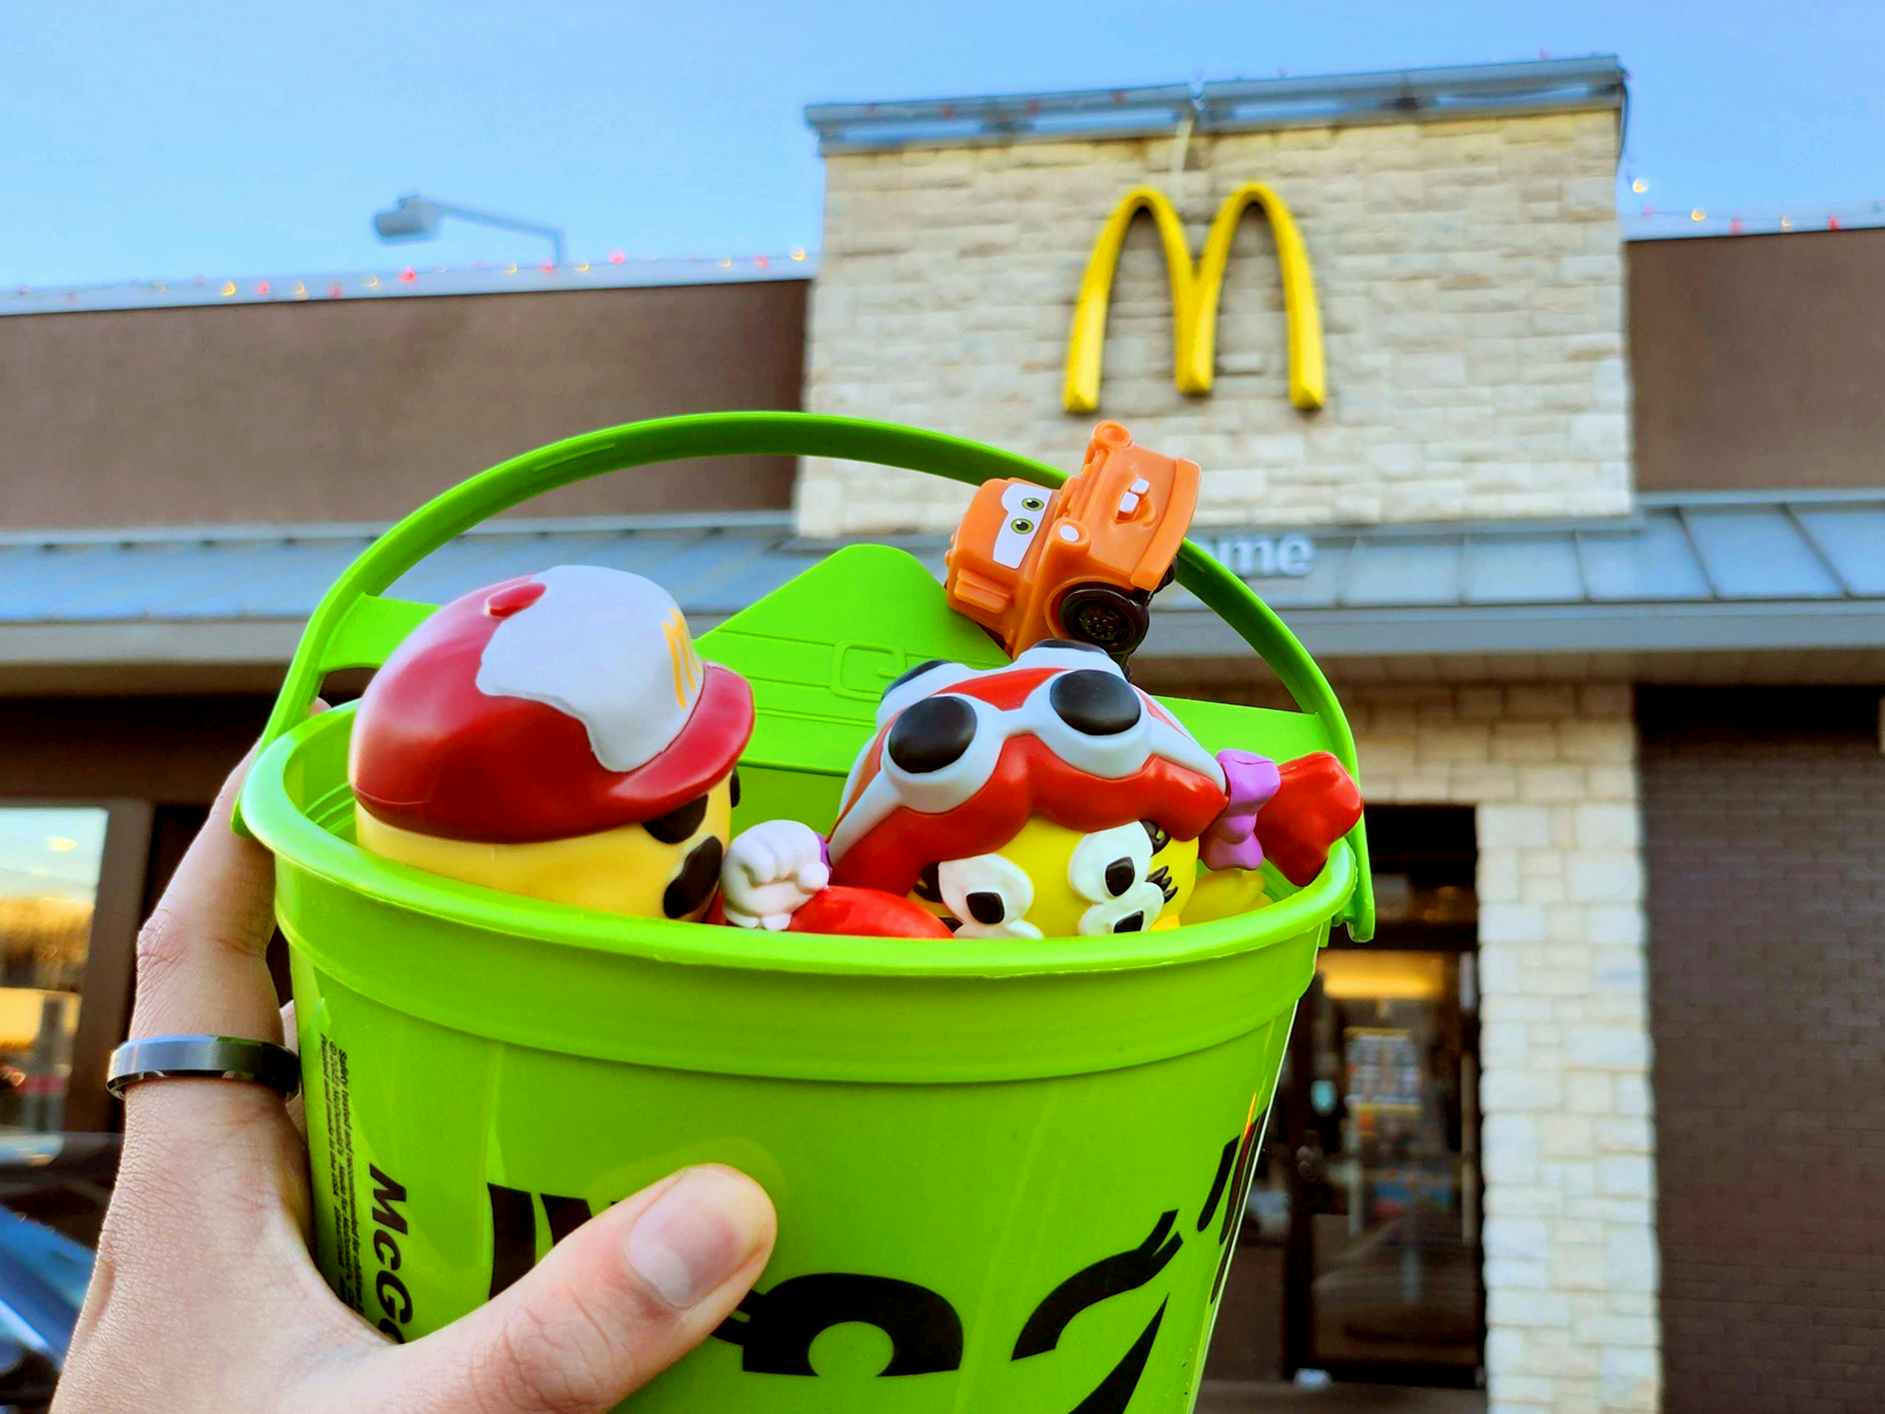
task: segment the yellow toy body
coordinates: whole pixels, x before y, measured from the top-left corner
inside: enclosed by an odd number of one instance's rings
[[[1200,868],[1194,888],[1184,906],[1184,922],[1197,923],[1254,911],[1267,906],[1273,901],[1268,895],[1261,871],[1230,868],[1215,870]]]
[[[750,686],[735,673],[700,660],[673,596],[641,576],[610,568],[564,565],[474,590],[440,607],[388,657],[356,708],[348,755],[358,844],[369,852],[461,882],[614,914],[697,920],[707,913],[719,884],[738,787],[736,764],[754,724]]]
[[[1110,831],[1082,832],[1036,817],[1001,848],[976,860],[950,861],[950,866],[966,866],[971,881],[999,891],[1013,908],[1007,921],[1044,938],[1075,937],[1084,932],[1112,931],[1099,916],[1112,902],[1102,882],[1105,870],[1081,870],[1075,857],[1105,849]],[[1130,888],[1144,880],[1160,890],[1163,899],[1149,907],[1155,920],[1144,925],[1146,931],[1174,928],[1194,886],[1197,873],[1197,841],[1169,841],[1154,851],[1150,837],[1144,845],[1146,868],[1134,867]],[[950,903],[925,883],[910,896],[944,919],[959,924]],[[1112,850],[1114,858],[1133,858],[1121,850]],[[1017,886],[1015,875],[1025,878],[1026,886]],[[1126,822],[1133,829],[1145,832],[1136,822]],[[1011,869],[992,862],[1003,860]]]
[[[1080,832],[1037,817],[994,854],[1026,879],[1031,898],[1025,911],[1013,919],[1046,938],[1066,938],[1107,930],[1096,925],[1119,922],[1106,914],[1130,915],[1134,908],[1120,909],[1101,885],[1105,872],[1080,868],[1080,856],[1098,851],[1129,858],[1105,847],[1113,831]],[[1260,871],[1233,869],[1214,871],[1200,866],[1198,839],[1173,840],[1162,834],[1149,838],[1144,878],[1159,888],[1165,899],[1144,931],[1165,931],[1182,924],[1256,910],[1269,904]],[[923,885],[909,896],[940,918],[960,922],[936,890]],[[1007,871],[982,863],[983,881],[999,885]],[[1128,827],[1143,830],[1141,822],[1127,822]]]
[[[640,822],[565,839],[509,844],[472,842],[422,834],[390,825],[361,810],[357,817],[357,841],[361,847],[383,857],[456,880],[550,901],[625,915],[700,920],[714,895],[709,887],[696,906],[680,914],[665,914],[667,891],[681,883],[693,852],[708,839],[716,839],[724,851],[730,834],[732,805],[730,779],[723,779],[709,790],[703,819],[693,833],[673,843],[657,840]],[[705,856],[716,864],[711,877],[717,882],[720,853],[711,850]]]

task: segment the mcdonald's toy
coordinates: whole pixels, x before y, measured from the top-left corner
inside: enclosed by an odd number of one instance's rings
[[[1146,637],[1151,597],[1172,579],[1174,561],[1194,513],[1201,479],[1198,464],[1135,446],[1126,427],[1107,421],[1094,430],[1081,471],[1055,492],[1016,478],[991,480],[980,486],[947,549],[945,589],[949,605],[984,627],[1013,657],[1042,639],[1061,638],[1092,644],[1123,663]]]
[[[680,919],[701,918],[716,891],[739,787],[735,765],[754,728],[752,690],[738,673],[700,661],[676,601],[653,582],[632,573],[589,566],[561,566],[471,592],[439,609],[388,658],[360,701],[349,757],[358,844],[374,854],[461,881],[612,913]]]
[[[876,733],[854,764],[828,848],[834,888],[910,896],[959,937],[1036,939],[1159,930],[1261,906],[1266,843],[1280,872],[1298,886],[1318,875],[1331,848],[1361,817],[1360,793],[1334,756],[1318,752],[1281,766],[1266,757],[1229,749],[1211,755],[1158,701],[1129,683],[1122,669],[1091,645],[1048,639],[1025,651],[1011,666],[978,670],[945,662],[924,663],[890,684],[879,704]]]
[[[948,603],[929,566],[893,545],[846,545],[692,641],[671,597],[636,575],[567,566],[509,580],[436,609],[385,592],[470,526],[578,479],[666,461],[771,454],[831,456],[1040,495],[1043,515],[1063,473],[1003,449],[896,424],[763,410],[655,420],[571,437],[485,471],[412,513],[345,569],[312,615],[245,783],[235,825],[271,849],[293,974],[309,1156],[310,1244],[335,1297],[394,1340],[418,1341],[506,1291],[584,1219],[685,1164],[734,1163],[763,1180],[779,1209],[779,1241],[752,1291],[710,1337],[634,1397],[635,1414],[934,1414],[940,1410],[1183,1414],[1193,1408],[1295,1006],[1337,921],[1365,942],[1375,919],[1351,730],[1315,662],[1242,580],[1193,544],[1177,553],[1182,582],[1290,691],[1296,711],[1143,694],[1106,651],[1009,619],[1010,656]],[[380,671],[362,702],[307,713],[325,674],[363,665]],[[1076,531],[1130,490],[1130,481],[1068,512]]]

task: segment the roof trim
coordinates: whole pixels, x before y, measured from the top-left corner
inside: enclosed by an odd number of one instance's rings
[[[324,522],[316,523],[196,523],[167,526],[92,529],[0,530],[0,546],[58,547],[100,545],[255,543],[373,539],[389,528],[392,522]],[[466,536],[537,536],[563,534],[599,534],[722,529],[786,532],[793,526],[791,511],[762,509],[559,517],[507,517],[477,524],[462,533]]]
[[[1885,491],[1821,498],[1783,490],[1758,496],[1643,497],[1632,514],[1575,521],[1458,522],[1428,526],[1200,528],[1198,536],[1243,572],[1319,658],[1398,660],[1455,656],[1647,655],[1885,650]],[[202,668],[285,660],[303,618],[378,526],[244,526],[0,536],[0,577],[16,588],[0,606],[0,689],[63,665],[198,663]],[[785,511],[498,521],[450,543],[391,588],[394,596],[431,602],[563,559],[635,569],[666,585],[699,631],[776,588],[835,548],[797,538]],[[1148,659],[1234,655],[1238,640],[1180,588],[1160,597]],[[943,536],[871,536],[911,551],[940,577]],[[1298,537],[1311,543],[1286,576],[1274,545]]]
[[[1679,604],[1442,606],[1407,609],[1299,609],[1285,612],[1286,621],[1313,656],[1329,658],[1453,655],[1549,655],[1607,652],[1668,653],[1739,651],[1885,649],[1885,606],[1878,601],[1819,600],[1750,602],[1718,601]],[[1232,630],[1205,609],[1175,609],[1159,613],[1151,658],[1221,656],[1240,651],[1241,641]]]
[[[1574,59],[1381,71],[1354,74],[1249,80],[905,101],[810,104],[804,111],[805,121],[818,133],[822,154],[955,146],[1167,135],[1181,128],[1210,133],[1454,120],[1475,117],[1622,109],[1627,75],[1614,54]]]
[[[1876,504],[1885,499],[1885,488],[1782,488],[1767,490],[1696,490],[1639,493],[1635,498],[1638,510],[1656,510],[1689,507],[1712,507],[1743,506],[1769,508],[1779,505],[1830,505],[1844,503]]]
[[[0,697],[16,695],[7,677],[22,670],[181,667],[202,670],[267,668],[272,680],[289,661],[300,641],[306,623],[298,619],[217,619],[182,621],[124,621],[85,623],[0,624]],[[697,635],[724,622],[729,614],[690,613],[689,629]],[[214,690],[215,679],[198,680],[196,690]]]
[[[96,284],[58,282],[12,285],[0,290],[0,316],[14,317],[148,309],[240,307],[521,294],[570,293],[803,282],[816,278],[817,253],[800,248],[790,253],[675,259],[578,261],[562,266],[508,262],[461,268],[424,264],[374,269],[122,280]]]

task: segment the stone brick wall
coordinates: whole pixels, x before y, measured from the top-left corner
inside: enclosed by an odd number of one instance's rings
[[[1477,808],[1485,1251],[1490,1411],[1637,1411],[1658,1409],[1661,1381],[1653,1127],[1636,734],[1628,685],[1365,687],[1341,692],[1357,736],[1365,794],[1372,803],[1466,803]],[[1258,696],[1215,681],[1208,694],[1224,700]]]
[[[1879,745],[1879,688],[1861,691],[1643,691],[1643,773],[1654,936],[1652,984],[1661,1121],[1659,1172],[1668,1399],[1671,1414],[1763,1409],[1802,1414],[1855,1414],[1879,1409],[1885,1385],[1885,954],[1885,761]]]
[[[1146,444],[1196,458],[1207,470],[1201,524],[1362,522],[1623,512],[1632,490],[1622,253],[1614,206],[1615,115],[1597,113],[1193,137],[1181,155],[1173,139],[1058,142],[836,156],[828,160],[824,250],[810,315],[806,407],[933,426],[1074,468],[1097,417],[1118,417]],[[1115,284],[1098,415],[1067,415],[1059,401],[1072,306],[1094,238],[1118,198],[1139,182],[1165,190],[1189,229],[1194,255],[1223,196],[1248,179],[1269,181],[1291,206],[1313,261],[1326,331],[1329,402],[1310,414],[1289,405],[1282,294],[1270,234],[1259,215],[1247,215],[1234,247],[1220,313],[1215,391],[1192,399],[1172,385],[1172,319],[1167,277],[1149,218],[1136,221]],[[796,490],[801,527],[810,534],[951,526],[967,493],[938,480],[807,458]]]

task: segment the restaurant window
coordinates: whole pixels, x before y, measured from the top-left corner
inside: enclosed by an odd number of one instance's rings
[[[98,898],[109,819],[109,810],[99,806],[5,806],[0,806],[0,1133],[56,1132],[66,1128],[65,1109]]]

